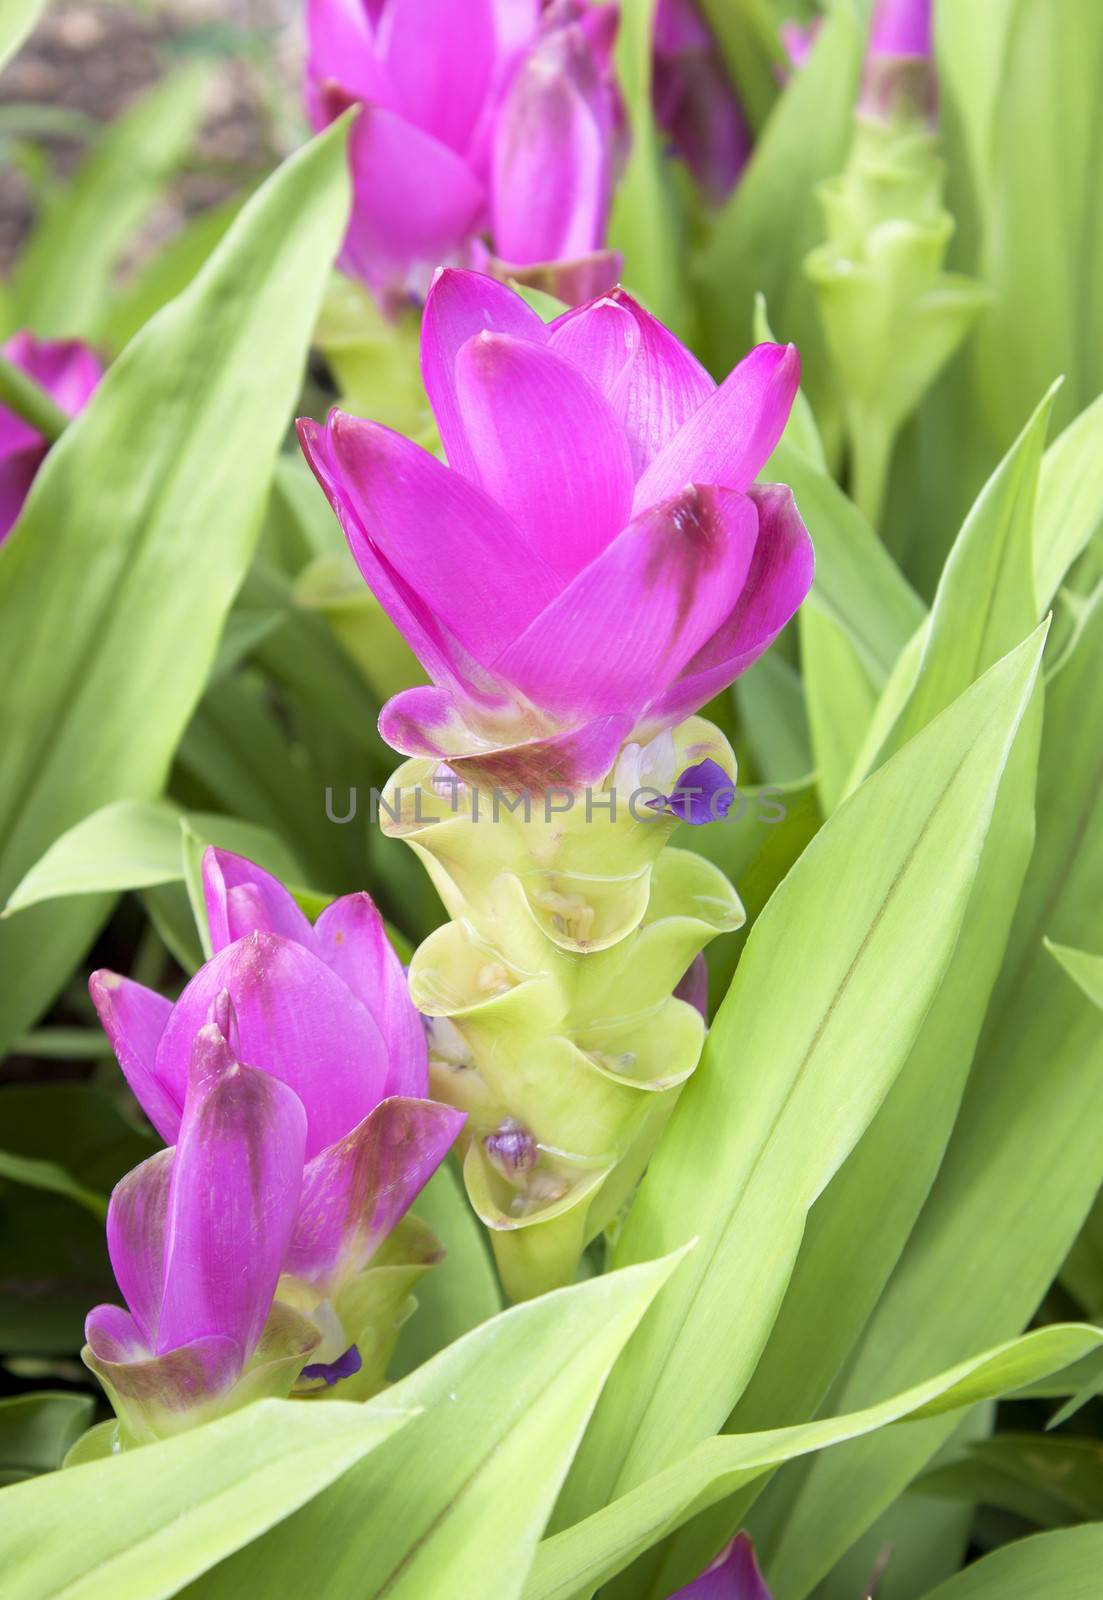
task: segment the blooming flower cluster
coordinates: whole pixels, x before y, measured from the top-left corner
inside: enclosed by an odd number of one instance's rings
[[[129,1441],[162,1436],[263,1395],[318,1389],[343,1381],[341,1393],[354,1397],[379,1387],[396,1329],[408,1310],[409,1287],[438,1254],[436,1243],[420,1226],[402,1226],[407,1210],[452,1143],[463,1115],[429,1100],[425,1035],[376,908],[365,893],[335,901],[312,925],[277,880],[241,857],[209,849],[204,862],[204,887],[213,954],[174,1003],[128,979],[100,971],[90,980],[93,1000],[136,1098],[169,1146],[122,1180],[110,1198],[108,1240],[113,1269],[129,1310],[106,1304],[89,1313],[85,1359],[105,1384]]]
[[[390,429],[335,411],[326,425],[300,423],[302,444],[367,581],[433,680],[392,697],[380,718],[384,738],[411,758],[391,780],[397,819],[384,830],[409,840],[428,867],[453,921],[426,939],[411,964],[411,993],[430,1018],[433,1093],[469,1114],[462,1138],[465,1182],[474,1208],[489,1226],[507,1290],[519,1298],[572,1278],[579,1253],[625,1201],[703,1044],[699,974],[674,993],[706,942],[744,920],[738,898],[721,873],[690,852],[664,849],[679,819],[706,821],[713,808],[667,803],[656,820],[640,822],[618,802],[647,786],[662,799],[686,788],[710,795],[735,783],[735,758],[721,733],[693,714],[752,664],[792,616],[812,582],[813,550],[789,489],[754,482],[784,430],[800,376],[794,348],[761,344],[719,386],[669,331],[619,288],[545,325],[516,292],[484,275],[449,268],[434,278],[422,325],[422,371],[449,465]],[[597,786],[609,826],[593,826],[591,803],[568,814],[546,804],[549,786]],[[499,806],[480,786],[512,796],[509,818],[494,827]]]
[[[445,269],[433,281],[422,326],[422,374],[450,465],[382,426],[335,412],[324,429],[309,420],[299,425],[304,449],[340,520],[362,573],[434,681],[392,698],[380,721],[383,735],[396,749],[506,776],[543,771],[547,781],[583,782],[606,775],[625,741],[648,738],[686,718],[750,667],[796,610],[812,581],[812,549],[789,489],[754,482],[784,429],[800,377],[795,348],[761,344],[719,386],[669,331],[619,288],[546,325],[512,290],[476,273]]]

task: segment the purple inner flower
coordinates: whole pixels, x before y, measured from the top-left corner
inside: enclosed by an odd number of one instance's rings
[[[653,808],[666,810],[692,826],[699,826],[725,818],[734,800],[735,790],[731,778],[715,760],[709,759],[684,770],[677,780],[671,795],[657,797],[647,803]]]
[[[301,1377],[307,1379],[321,1379],[331,1386],[343,1379],[354,1375],[361,1370],[362,1362],[360,1353],[355,1343],[333,1362],[322,1362],[309,1364],[302,1369]]]

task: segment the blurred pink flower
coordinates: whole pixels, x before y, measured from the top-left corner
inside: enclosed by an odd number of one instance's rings
[[[441,262],[490,261],[525,271],[573,263],[603,252],[620,118],[608,67],[617,8],[560,0],[542,12],[539,0],[308,0],[307,104],[314,128],[320,128],[353,103],[361,107],[349,144],[354,200],[341,263],[387,302],[424,291],[431,270]],[[615,276],[615,265],[605,262],[605,283]]]
[[[708,198],[717,204],[733,189],[751,152],[751,136],[735,89],[714,38],[694,0],[660,0],[656,11],[653,58],[653,103],[657,122],[668,136],[676,155],[683,160]]]
[[[103,374],[102,366],[93,351],[79,341],[44,341],[25,330],[15,333],[2,348],[5,357],[38,383],[69,416],[74,416],[84,407]],[[6,537],[19,515],[34,477],[49,448],[49,443],[27,420],[0,405],[0,542]]]

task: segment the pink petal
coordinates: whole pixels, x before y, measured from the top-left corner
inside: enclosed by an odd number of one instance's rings
[[[155,992],[120,975],[100,969],[89,978],[89,991],[98,1015],[129,1085],[145,1114],[166,1143],[175,1143],[184,1101],[184,1077],[163,1080],[156,1067],[157,1049],[173,1009],[171,1003]]]
[[[164,1437],[193,1424],[198,1408],[221,1398],[239,1380],[246,1357],[237,1341],[225,1335],[207,1335],[153,1358],[125,1338],[124,1314],[111,1306],[97,1307],[86,1320],[87,1345],[81,1356],[108,1390],[112,1403],[128,1432],[141,1444]]]
[[[418,596],[420,602],[477,660],[488,664],[563,587],[536,547],[489,496],[405,437],[384,427],[335,412],[330,421],[331,448],[359,527],[388,564]],[[357,539],[353,550],[359,561],[361,539]]]
[[[549,785],[575,785],[600,780],[611,770],[619,750],[632,728],[632,718],[623,715],[599,717],[576,729],[550,735],[526,727],[521,716],[512,738],[503,734],[496,740],[479,735],[465,719],[463,706],[444,690],[419,688],[401,692],[386,704],[380,718],[380,731],[387,742],[405,754],[446,760],[458,776],[515,793],[528,788],[536,795]]]
[[[413,267],[434,265],[457,253],[477,225],[486,200],[482,186],[457,152],[391,111],[375,105],[364,106],[350,134],[349,153],[353,184],[353,208],[342,255],[349,268],[375,288],[401,288]]]
[[[677,676],[683,666],[729,614],[744,585],[758,534],[758,517],[749,498],[724,489],[692,487],[670,502],[644,512],[549,606],[499,660],[497,670],[541,708],[572,721],[619,713],[634,717]]]
[[[564,359],[532,343],[503,334],[482,333],[467,341],[457,356],[455,369],[459,402],[482,487],[523,528],[528,540],[562,578],[570,578],[606,547],[630,518],[633,475],[626,438],[613,410],[595,386]]]
[[[622,380],[634,362],[640,342],[640,329],[632,313],[609,294],[578,310],[567,313],[550,325],[548,348],[582,372],[601,392],[620,417],[626,385]]]
[[[37,382],[69,416],[75,416],[86,404],[102,375],[102,364],[90,348],[79,340],[40,340],[26,330],[21,330],[10,338],[2,349],[5,356]]]
[[[515,291],[491,278],[475,272],[443,267],[436,273],[426,301],[421,328],[421,363],[423,380],[449,464],[471,481],[478,481],[478,473],[460,414],[456,391],[455,362],[459,350],[474,334],[485,331],[507,333],[542,344],[548,336],[542,320]]]
[[[330,1283],[344,1273],[360,1270],[408,1209],[449,1150],[465,1120],[465,1114],[427,1099],[386,1099],[346,1138],[313,1158],[305,1172],[298,1222],[286,1262],[287,1271],[315,1283]]]
[[[879,0],[873,16],[870,40],[870,52],[877,55],[909,55],[929,58],[933,52],[932,27],[932,0]]]
[[[494,74],[497,39],[489,0],[403,0],[385,9],[377,38],[388,76],[396,88],[405,117],[455,151],[464,152],[475,127]]]
[[[611,184],[611,128],[607,99],[584,31],[575,25],[551,30],[517,70],[503,103],[494,132],[491,205],[494,248],[499,256],[522,264],[580,257],[604,245]]]
[[[540,16],[541,0],[491,0],[491,9],[501,64],[508,64],[521,48],[529,43],[536,31]]]
[[[578,307],[612,291],[616,286],[623,268],[623,259],[619,252],[603,248],[572,259],[522,265],[505,261],[498,257],[489,257],[489,270],[500,276],[546,293],[567,306]]]
[[[800,361],[795,347],[763,344],[752,350],[712,395],[700,405],[651,462],[636,485],[635,509],[642,509],[677,492],[686,482],[709,483],[740,490],[748,488],[774,449],[785,427],[800,380]]]
[[[297,1096],[274,1077],[237,1062],[215,1024],[199,1030],[170,1185],[162,1308],[157,1347],[159,1355],[213,1334],[235,1339],[247,1359],[260,1338],[295,1224],[301,1190],[306,1136],[306,1115]]]
[[[459,778],[516,795],[527,789],[534,798],[534,806],[540,806],[548,792],[558,787],[573,788],[602,781],[614,766],[619,751],[633,729],[632,719],[624,714],[596,718],[565,733],[503,747],[489,753],[453,758],[450,764]],[[549,796],[553,806],[557,797]]]
[[[461,697],[444,688],[417,686],[392,697],[383,707],[379,720],[379,731],[386,742],[393,748],[407,755],[438,757],[495,748],[471,727],[468,715],[478,709],[469,707]]]
[[[423,1022],[410,997],[405,972],[387,934],[380,914],[369,894],[362,892],[337,899],[322,911],[313,930],[315,952],[348,986],[374,1018],[387,1044],[389,1063],[383,1090],[385,1096],[399,1095],[424,1096],[428,1094],[428,1052]]]
[[[308,418],[296,423],[301,446],[339,521],[366,582],[433,680],[454,686],[462,696],[492,704],[501,698],[501,691],[434,614],[411,585],[396,572],[370,538],[359,513],[355,488],[347,479],[334,454],[330,428],[323,428]],[[338,414],[331,412],[330,427]]]
[[[107,1214],[107,1241],[113,1271],[140,1337],[150,1353],[155,1348],[160,1320],[168,1206],[174,1151],[167,1148],[144,1161],[117,1184],[112,1193]]]
[[[328,80],[341,85],[353,100],[368,101],[394,109],[395,93],[375,52],[372,23],[361,0],[307,0],[306,10],[308,98],[314,128],[322,124],[317,87]]]
[[[148,1341],[130,1313],[115,1305],[102,1304],[90,1310],[85,1321],[85,1338],[100,1362],[132,1363],[148,1359],[151,1353]]]
[[[337,975],[305,947],[271,934],[255,933],[230,945],[205,964],[185,988],[172,1013],[157,1051],[157,1072],[162,1081],[184,1088],[191,1060],[192,1042],[224,989],[229,993],[237,1019],[241,1058],[292,1088],[305,1108],[308,1120],[307,1155],[311,1156],[353,1128],[382,1097],[388,1073],[387,1044],[371,1015]]]
[[[752,1542],[747,1534],[741,1533],[726,1548],[704,1574],[677,1592],[671,1600],[771,1600],[770,1593],[758,1568]]]
[[[212,950],[215,954],[237,939],[255,931],[270,932],[311,948],[313,936],[311,924],[288,891],[276,878],[245,858],[228,851],[208,847],[203,856],[202,875]]]
[[[16,449],[12,454],[0,454],[0,543],[4,540],[18,519],[36,474],[46,454],[46,444],[33,444],[28,448]],[[3,421],[12,414],[0,409],[0,431],[5,432]],[[0,437],[0,452],[4,449]]]
[[[683,670],[675,683],[646,709],[647,726],[663,727],[683,720],[741,675],[765,651],[802,603],[813,581],[815,561],[812,546],[790,490],[780,485],[763,485],[752,489],[749,496],[759,510],[759,536],[746,584],[727,618]]]
[[[684,424],[716,390],[716,384],[704,368],[670,331],[620,287],[593,305],[566,314],[551,325],[550,346],[563,354],[562,339],[577,339],[595,312],[611,303],[632,317],[635,324],[634,355],[631,363],[620,375],[616,393],[609,396],[620,416],[631,447],[635,473],[640,474]],[[577,342],[569,353],[589,373],[585,360],[576,356]]]

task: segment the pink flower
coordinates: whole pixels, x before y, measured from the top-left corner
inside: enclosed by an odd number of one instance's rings
[[[750,1536],[742,1532],[726,1548],[706,1572],[672,1596],[670,1600],[772,1600],[759,1570]]]
[[[353,103],[362,107],[349,141],[354,200],[342,263],[386,300],[422,291],[432,268],[445,261],[490,258],[521,269],[586,259],[602,249],[611,195],[617,114],[608,57],[616,8],[561,0],[542,14],[538,0],[308,0],[307,102],[312,122],[319,129]]]
[[[718,386],[678,340],[620,289],[546,325],[509,289],[477,274],[446,269],[435,278],[422,323],[422,372],[450,465],[382,426],[333,412],[326,426],[300,422],[301,443],[344,528],[363,575],[427,669],[434,686],[406,690],[386,704],[380,723],[385,739],[402,752],[477,764],[515,783],[532,771],[543,781],[590,781],[609,772],[621,744],[679,723],[748,668],[796,611],[812,580],[813,550],[788,488],[754,483],[784,429],[800,377],[795,348],[760,345]]]
[[[427,1051],[421,1019],[409,999],[403,972],[367,894],[334,901],[312,927],[278,880],[239,856],[209,849],[204,861],[204,885],[214,954],[174,1003],[124,977],[98,971],[89,984],[97,1011],[137,1100],[170,1146],[123,1178],[111,1197],[107,1232],[112,1265],[128,1308],[101,1305],[88,1314],[86,1360],[103,1382],[132,1436],[160,1437],[263,1394],[286,1394],[293,1384],[333,1383],[361,1369],[355,1328],[344,1338],[331,1312],[326,1351],[318,1325],[275,1298],[281,1274],[290,1274],[316,1300],[340,1303],[341,1288],[365,1268],[442,1160],[464,1121],[462,1113],[427,1099]]]
[[[694,0],[660,0],[656,13],[653,58],[653,104],[658,122],[708,198],[717,204],[731,192],[751,152],[751,136],[737,95],[715,41]]]
[[[13,335],[3,347],[4,356],[38,383],[70,417],[82,410],[102,376],[102,366],[92,350],[78,341],[41,341],[25,330]],[[19,515],[33,480],[49,448],[48,442],[27,420],[0,405],[0,542],[6,537]]]

